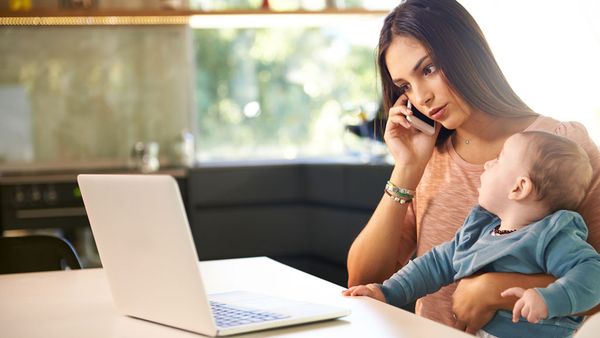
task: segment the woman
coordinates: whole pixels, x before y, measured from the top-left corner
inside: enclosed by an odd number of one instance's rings
[[[378,65],[383,87],[384,111],[389,111],[384,138],[394,161],[394,168],[389,180],[395,187],[416,191],[413,202],[405,203],[384,194],[372,217],[352,245],[348,257],[349,286],[383,281],[405,264],[413,254],[422,255],[433,247],[452,238],[469,211],[477,203],[477,190],[484,163],[497,157],[505,140],[512,134],[526,130],[542,130],[568,137],[582,146],[591,158],[594,171],[592,186],[579,210],[589,227],[589,242],[598,250],[600,246],[600,208],[596,207],[600,200],[600,154],[581,123],[561,122],[534,113],[512,90],[501,72],[479,27],[467,11],[455,1],[409,0],[402,3],[388,15],[381,31],[378,49]],[[456,293],[454,284],[419,300],[416,307],[417,314],[474,333],[487,322],[499,308],[512,309],[515,299],[502,299],[499,292],[513,286],[525,287],[545,286],[554,279],[550,276],[539,276],[489,273],[462,281]],[[432,138],[416,130],[405,118],[413,113],[406,107],[409,101],[417,109],[436,121],[436,133]]]

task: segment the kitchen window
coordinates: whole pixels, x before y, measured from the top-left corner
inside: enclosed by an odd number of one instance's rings
[[[375,67],[375,52],[381,20],[370,25],[354,24],[319,27],[231,28],[195,29],[193,33],[195,43],[198,156],[201,161],[217,159],[325,157],[335,155],[352,155],[373,152],[373,143],[367,144],[347,132],[345,125],[359,123],[361,119],[371,119],[376,113],[381,94]],[[478,1],[462,0],[462,4],[471,12],[484,31],[501,67],[515,90],[535,111],[564,121],[573,120],[583,123],[596,143],[600,143],[600,98],[593,93],[597,88],[592,81],[600,76],[598,68],[588,67],[578,70],[564,60],[576,60],[578,55],[586,55],[587,61],[600,58],[599,27],[590,16],[599,7],[588,1],[565,7],[562,3],[549,2],[542,5],[531,2],[509,1],[494,6],[482,5]]]
[[[290,26],[286,27],[193,29],[196,72],[197,144],[200,161],[212,160],[278,158],[292,159],[296,158],[351,155],[364,150],[356,136],[347,132],[346,126],[359,123],[363,119],[372,118],[377,112],[380,93],[375,63],[375,49],[381,24],[379,20],[363,26],[356,25],[317,27]]]
[[[5,65],[0,71],[0,165],[49,163],[64,166],[92,165],[123,166],[129,162],[133,146],[139,142],[155,142],[160,144],[160,166],[181,165],[182,131],[189,130],[195,134],[198,161],[313,157],[319,159],[349,155],[367,160],[380,159],[385,151],[380,143],[372,142],[372,131],[363,128],[360,133],[371,137],[359,139],[345,128],[372,118],[377,112],[381,94],[377,77],[374,54],[383,17],[396,3],[385,0],[344,1],[347,9],[299,14],[300,5],[319,3],[324,7],[327,1],[269,1],[273,5],[296,6],[286,14],[256,10],[261,0],[209,1],[198,0],[189,2],[212,7],[205,10],[222,11],[220,16],[207,12],[190,12],[199,15],[176,25],[120,25],[24,26],[9,24],[0,27],[0,50]],[[566,4],[556,1],[538,2],[510,0],[492,4],[471,0],[460,0],[481,26],[502,69],[517,93],[537,112],[562,120],[573,120],[583,123],[596,143],[600,145],[600,99],[595,82],[600,76],[600,68],[590,66],[590,60],[600,59],[600,26],[594,16],[600,9],[598,1],[580,1]],[[247,14],[258,13],[251,22],[226,6],[244,5]],[[352,14],[351,5],[363,6]],[[373,2],[387,6],[369,7]]]

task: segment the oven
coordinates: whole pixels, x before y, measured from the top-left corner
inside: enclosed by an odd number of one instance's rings
[[[6,236],[40,233],[50,234],[65,238],[71,242],[80,256],[84,267],[99,267],[100,263],[77,181],[77,175],[81,173],[109,174],[140,173],[122,168],[104,168],[96,170],[92,169],[81,170],[73,169],[55,170],[44,172],[27,171],[15,172],[3,172],[0,176],[0,231]],[[176,178],[182,194],[182,198],[187,210],[187,170],[179,168],[167,168],[154,173],[171,175]]]
[[[55,228],[64,229],[89,226],[80,192],[76,182],[76,175],[62,174],[60,175],[45,175],[2,177],[0,181],[1,225],[2,230]]]

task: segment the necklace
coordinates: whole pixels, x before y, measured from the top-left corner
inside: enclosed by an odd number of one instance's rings
[[[459,138],[457,134],[455,132],[453,136],[454,138],[455,144],[460,143],[462,143],[468,145],[471,143],[471,140],[466,138],[464,139]]]
[[[500,228],[500,225],[498,225],[491,231],[492,235],[503,235],[511,233],[517,230],[517,229],[502,230],[498,229]]]

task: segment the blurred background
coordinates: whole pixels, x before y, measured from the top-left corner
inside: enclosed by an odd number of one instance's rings
[[[74,177],[80,172],[155,172],[175,175],[180,183],[197,244],[205,248],[228,232],[239,232],[238,250],[206,249],[200,258],[220,258],[263,254],[281,258],[343,285],[345,276],[345,257],[349,244],[364,225],[377,202],[391,166],[384,146],[375,136],[383,127],[372,122],[378,113],[381,97],[375,63],[376,44],[384,16],[398,2],[383,0],[134,0],[0,0],[0,213],[4,235],[47,228],[74,241],[89,267],[99,265]],[[561,1],[507,0],[500,2],[461,0],[482,28],[501,66],[517,93],[536,111],[562,120],[581,121],[596,143],[600,143],[600,96],[598,90],[600,47],[600,2],[593,0]],[[301,233],[280,226],[296,216],[293,225],[309,229]]]
[[[344,9],[363,9],[358,14],[334,15],[316,21],[306,14],[277,21],[277,15],[227,15],[226,11],[261,9],[262,0],[214,1],[89,1],[98,10],[120,8],[142,11],[171,5],[200,10],[225,12],[217,17],[206,15],[193,16],[188,25],[149,25],[1,26],[0,31],[0,163],[37,162],[128,161],[132,147],[138,140],[159,142],[162,165],[176,164],[182,132],[192,132],[195,142],[195,158],[204,161],[230,159],[289,158],[355,155],[366,150],[347,134],[345,125],[358,123],[360,119],[372,119],[377,110],[380,99],[374,56],[379,31],[384,13],[395,5],[395,1],[351,0],[332,2]],[[600,141],[600,99],[596,82],[600,75],[594,60],[600,59],[600,24],[594,18],[600,11],[598,1],[505,1],[498,3],[463,0],[464,4],[481,25],[507,77],[520,96],[538,112],[564,120],[577,120],[585,124],[596,141]],[[325,10],[331,1],[287,1],[269,1],[271,11]],[[0,2],[6,13],[9,3],[30,2],[32,10],[58,8],[57,13],[68,12],[67,4],[87,1],[4,1]]]

